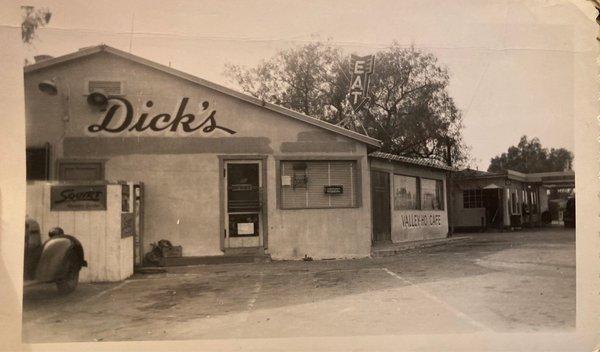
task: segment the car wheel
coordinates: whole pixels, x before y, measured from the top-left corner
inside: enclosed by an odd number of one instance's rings
[[[70,256],[67,265],[68,265],[67,270],[65,277],[60,279],[56,281],[56,285],[59,293],[63,294],[67,294],[73,292],[76,288],[78,283],[80,267],[79,261],[74,256]]]

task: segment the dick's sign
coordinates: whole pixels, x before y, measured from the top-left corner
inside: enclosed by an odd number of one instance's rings
[[[353,109],[355,112],[359,111],[368,100],[368,94],[369,76],[373,73],[374,59],[374,55],[363,56],[351,55],[351,65],[352,75],[349,95],[349,99]]]

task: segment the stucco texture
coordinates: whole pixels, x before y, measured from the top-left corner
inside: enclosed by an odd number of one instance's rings
[[[374,158],[371,162],[371,169],[390,173],[391,235],[391,239],[393,243],[441,238],[445,238],[448,234],[448,198],[446,176],[446,172],[439,170],[430,168],[418,167],[397,162],[379,160]],[[394,209],[394,175],[403,175],[443,181],[443,201],[444,205],[443,210],[400,210]]]

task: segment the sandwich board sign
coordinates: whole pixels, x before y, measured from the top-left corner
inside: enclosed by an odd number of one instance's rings
[[[353,54],[351,57],[351,67],[352,75],[349,96],[349,100],[355,113],[359,111],[368,100],[368,88],[370,75],[373,73],[374,61],[374,55],[358,56]]]

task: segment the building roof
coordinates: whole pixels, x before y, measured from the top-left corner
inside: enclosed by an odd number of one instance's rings
[[[394,161],[431,168],[449,171],[457,171],[453,167],[449,166],[442,162],[438,160],[429,158],[415,158],[398,155],[377,151],[369,154],[369,157]]]
[[[143,58],[103,44],[101,45],[87,47],[75,52],[58,57],[44,60],[24,67],[25,74],[42,70],[49,67],[79,59],[103,52],[109,53],[117,56],[152,68],[170,74],[174,76],[214,90],[224,94],[250,103],[300,121],[347,137],[361,142],[374,147],[380,147],[382,143],[378,140],[333,124],[325,122],[315,118],[262,100],[226,87],[169,67]]]
[[[575,187],[575,172],[572,170],[567,170],[563,171],[553,172],[533,173],[528,175],[532,176],[539,177],[543,185],[549,188],[568,188]]]
[[[495,178],[499,178],[497,177],[526,182],[532,182],[541,183],[545,186],[562,186],[566,187],[570,186],[574,186],[575,177],[575,173],[571,170],[555,172],[531,173],[523,173],[512,170],[505,170],[502,172],[491,172],[468,169],[461,170],[456,173],[456,178],[467,179]]]
[[[461,170],[456,173],[456,177],[461,178],[478,178],[497,177],[501,177],[506,175],[502,173],[495,173],[484,171],[476,170],[468,168]]]

